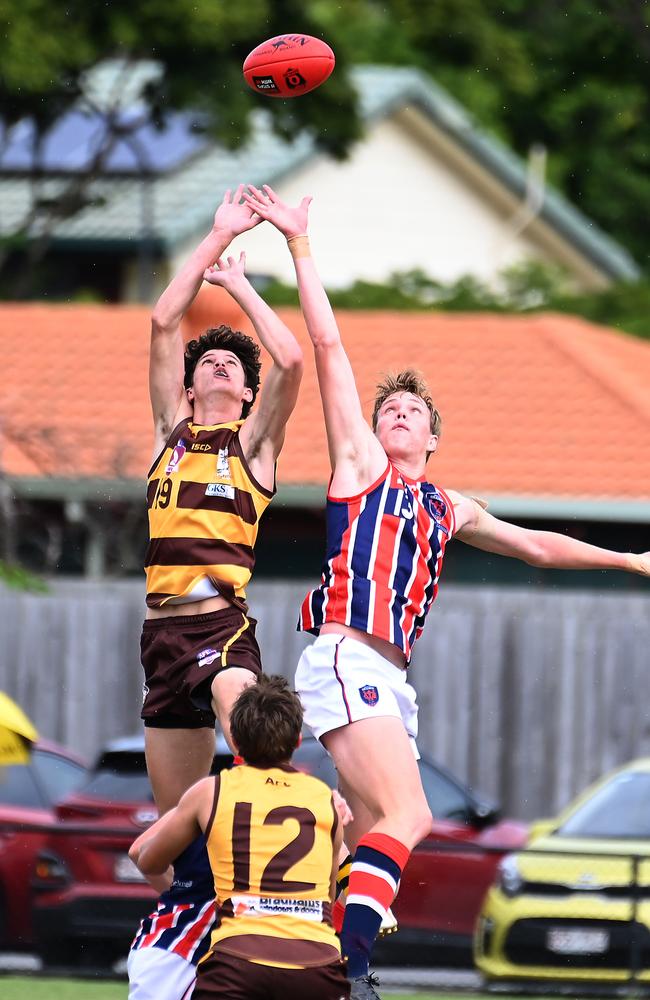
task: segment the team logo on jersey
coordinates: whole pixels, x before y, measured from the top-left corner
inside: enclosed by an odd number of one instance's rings
[[[197,663],[199,667],[204,667],[211,664],[221,656],[221,651],[211,648],[207,648],[200,651],[199,652],[196,657]]]
[[[447,512],[447,504],[441,495],[436,489],[424,492],[424,505],[430,515],[437,521],[443,520]]]
[[[231,480],[231,476],[228,455],[228,451],[227,447],[222,449],[219,449],[217,457],[217,467],[216,474],[219,478]]]
[[[170,475],[176,470],[186,451],[186,446],[183,440],[179,438],[179,440],[174,448],[168,464],[165,470],[165,475]]]
[[[359,692],[362,700],[368,705],[373,707],[378,703],[379,697],[377,686],[365,685],[359,688]]]

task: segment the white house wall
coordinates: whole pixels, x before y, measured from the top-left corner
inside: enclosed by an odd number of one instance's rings
[[[593,284],[592,268],[554,233],[531,230],[517,237],[509,226],[518,203],[493,178],[489,178],[459,150],[454,150],[444,136],[432,143],[433,129],[422,118],[420,131],[413,128],[414,112],[395,117],[371,125],[363,142],[357,144],[348,160],[340,163],[323,156],[316,157],[275,183],[276,190],[288,203],[296,203],[307,193],[315,198],[310,212],[312,245],[323,281],[328,287],[345,287],[358,278],[381,282],[394,272],[420,269],[446,284],[469,274],[494,284],[501,269],[528,257],[561,263],[570,269],[577,286]],[[248,273],[272,276],[291,284],[294,280],[292,264],[281,237],[271,226],[263,225],[236,240],[234,249],[246,248]],[[194,244],[187,244],[172,260],[174,269],[185,259]]]

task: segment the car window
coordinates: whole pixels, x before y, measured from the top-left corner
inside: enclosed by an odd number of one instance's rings
[[[468,822],[470,803],[464,790],[426,761],[419,760],[420,773],[425,794],[433,816],[437,819],[446,819],[461,822]]]
[[[32,766],[41,788],[47,797],[50,803],[58,802],[80,786],[86,778],[87,770],[82,765],[49,751],[35,749],[32,754]]]
[[[638,772],[628,772],[616,776],[592,795],[557,831],[558,835],[582,837],[650,838],[650,773]]]
[[[115,802],[130,802],[153,801],[153,796],[146,772],[101,770],[93,773],[87,784],[83,785],[83,794],[88,797]]]
[[[46,808],[48,804],[42,794],[28,764],[17,764],[0,766],[0,804],[36,808]]]

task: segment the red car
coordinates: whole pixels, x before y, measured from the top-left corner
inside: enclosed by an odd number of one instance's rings
[[[54,804],[86,780],[88,769],[82,760],[57,744],[39,741],[34,748],[28,764],[0,765],[0,947],[15,949],[32,948],[33,941],[30,887],[37,856],[51,830],[55,820]]]
[[[85,955],[88,964],[107,964],[126,952],[140,918],[150,911],[155,896],[126,855],[133,838],[156,817],[146,772],[142,737],[113,742],[100,757],[88,783],[56,807],[59,823],[40,855],[34,887],[34,920],[37,949],[45,961],[67,962]],[[440,959],[447,965],[455,960],[470,963],[473,927],[485,892],[494,879],[497,864],[504,854],[523,845],[528,831],[524,824],[500,819],[494,807],[478,798],[444,769],[426,759],[419,762],[424,786],[435,819],[431,835],[414,851],[403,877],[395,908],[400,932],[380,941],[375,958],[392,964],[409,961],[433,964],[437,947],[445,947]],[[316,739],[306,737],[294,756],[294,765],[334,786],[337,782],[332,762]],[[213,770],[219,771],[233,762],[224,741],[220,743]]]

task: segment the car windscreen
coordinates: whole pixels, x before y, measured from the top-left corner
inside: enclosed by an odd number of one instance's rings
[[[46,808],[48,804],[41,791],[29,765],[25,764],[0,765],[0,805],[7,805],[34,808]]]
[[[85,796],[111,802],[132,802],[153,801],[151,787],[146,772],[132,771],[98,770],[91,777],[89,781],[80,791]]]
[[[558,835],[572,837],[650,838],[650,773],[638,772],[628,772],[616,776],[592,795],[583,805],[578,808],[556,832]]]

